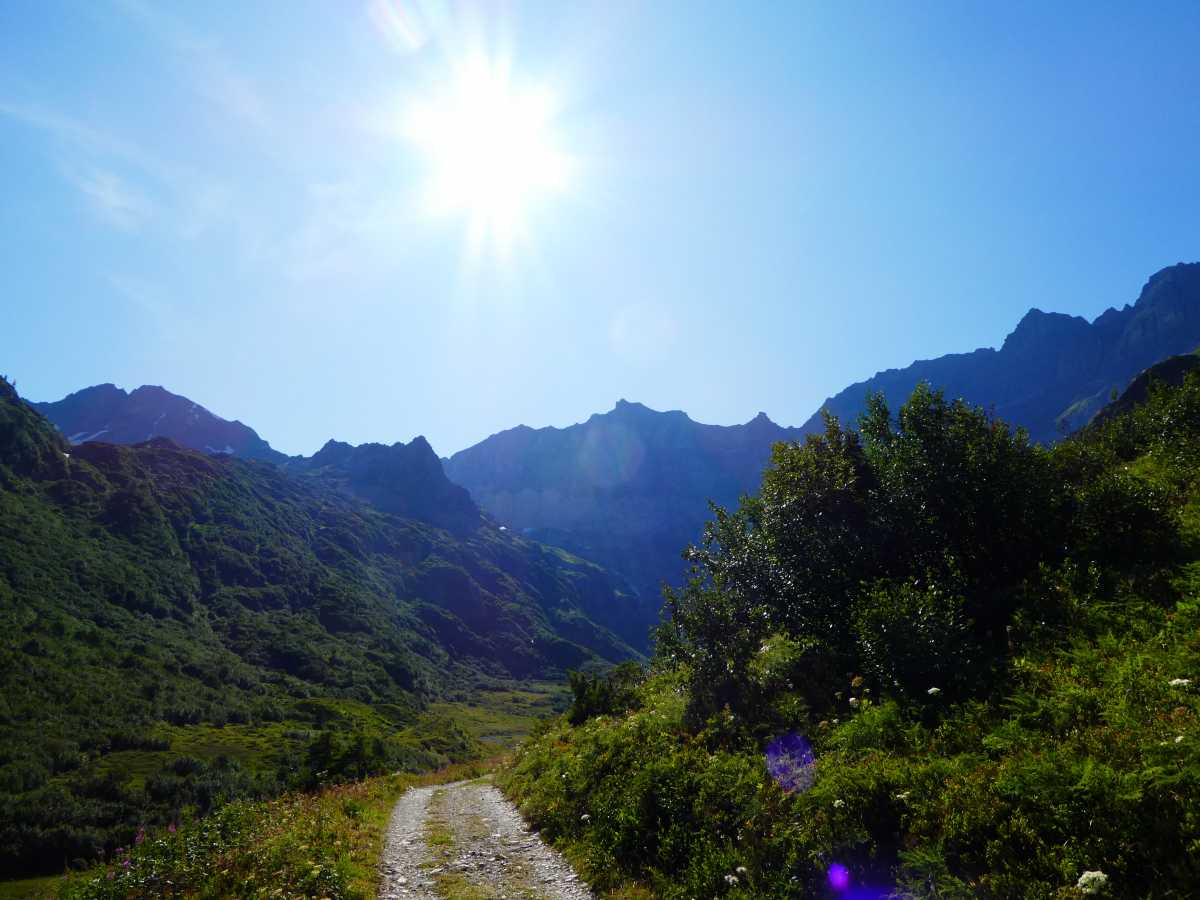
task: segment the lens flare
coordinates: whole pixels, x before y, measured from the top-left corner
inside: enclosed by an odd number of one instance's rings
[[[569,187],[572,166],[553,125],[557,107],[552,93],[544,86],[520,86],[513,84],[507,67],[478,56],[458,68],[445,93],[413,105],[409,112],[406,132],[431,165],[427,199],[434,211],[466,214],[473,244],[489,242],[506,248],[521,236],[536,205],[548,197],[565,191]]]
[[[828,883],[833,890],[840,892],[844,892],[849,888],[851,881],[851,876],[847,867],[839,863],[833,863],[828,870]]]
[[[811,788],[815,778],[815,759],[809,743],[803,736],[793,733],[788,733],[773,739],[766,748],[766,763],[768,771],[785,792],[803,792]]]

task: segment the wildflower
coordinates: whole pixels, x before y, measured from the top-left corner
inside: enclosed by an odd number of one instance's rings
[[[727,884],[732,886],[738,884],[739,880],[737,876],[733,874],[727,874],[724,878]]]
[[[839,798],[834,800],[833,804],[834,808],[839,809],[845,807],[845,801]]]
[[[1169,682],[1169,686],[1174,687],[1185,687],[1190,686],[1191,680],[1186,678],[1178,677],[1173,679]]]
[[[1088,870],[1081,875],[1077,883],[1077,888],[1084,894],[1090,895],[1099,893],[1105,886],[1108,880],[1107,875],[1099,870]]]
[[[848,701],[851,706],[857,706],[859,703],[859,699],[855,697],[850,697]]]
[[[1184,738],[1185,737],[1181,734],[1182,735],[1177,735],[1174,741],[1174,743],[1178,744],[1182,742]]]
[[[580,816],[580,821],[584,822],[588,822],[590,819],[590,814],[585,813]]]
[[[175,834],[177,830],[175,823],[171,822],[168,826],[168,833]]]
[[[143,825],[139,829],[135,837],[134,842],[135,845],[139,845],[143,843],[145,839],[145,829]]]
[[[941,689],[935,686],[931,687],[926,691],[929,696],[937,696],[941,693]]]
[[[911,794],[911,791],[906,791],[895,794],[895,799],[903,801],[908,799]]]
[[[863,676],[857,675],[852,678],[850,683],[852,687],[856,688],[862,685],[864,681]]]
[[[746,867],[740,866],[735,869],[735,872],[739,875],[746,875],[747,871]]]

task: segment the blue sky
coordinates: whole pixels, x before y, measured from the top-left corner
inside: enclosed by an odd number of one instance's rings
[[[0,5],[0,266],[4,270],[0,366],[32,400],[55,399],[90,383],[161,384],[255,428],[279,450],[311,453],[330,437],[353,442],[407,440],[421,432],[445,455],[517,423],[566,426],[625,398],[717,423],[745,422],[761,409],[783,424],[801,424],[827,396],[886,367],[1001,342],[1029,306],[1089,316],[1134,300],[1147,277],[1162,266],[1200,257],[1200,5],[1023,3],[574,3],[316,2],[194,3],[17,1]],[[472,53],[509,61],[511,83],[553,95],[553,134],[573,163],[569,186],[528,204],[521,236],[502,252],[471,252],[466,217],[427,205],[430,161],[404,132],[405,109],[440,98],[460,58]]]

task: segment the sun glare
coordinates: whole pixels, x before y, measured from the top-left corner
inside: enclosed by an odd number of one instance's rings
[[[515,88],[504,68],[478,61],[460,71],[443,96],[415,105],[410,112],[407,132],[426,157],[431,169],[427,196],[434,210],[463,214],[467,219],[471,244],[476,251],[486,243],[504,251],[524,235],[537,205],[568,188],[571,164],[553,127],[555,108],[550,93],[542,88]]]

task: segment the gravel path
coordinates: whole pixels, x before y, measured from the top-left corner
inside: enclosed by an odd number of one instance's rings
[[[501,898],[505,900],[593,900],[592,892],[560,855],[546,846],[536,834],[531,833],[514,806],[485,778],[432,787],[409,789],[396,805],[389,827],[381,868],[380,900],[433,900],[437,898]]]

